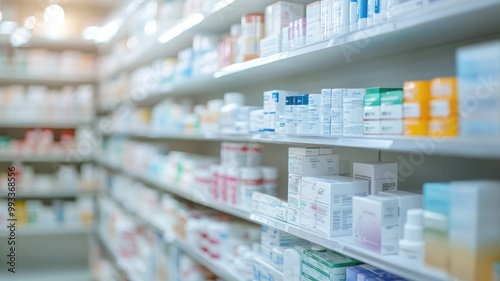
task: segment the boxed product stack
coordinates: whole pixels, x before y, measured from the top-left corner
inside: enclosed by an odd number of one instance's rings
[[[308,134],[313,135],[319,135],[321,134],[322,122],[320,122],[322,117],[321,114],[322,103],[321,102],[321,94],[309,94],[308,97]]]
[[[446,271],[453,277],[463,280],[493,280],[495,263],[500,259],[500,228],[498,222],[500,218],[500,212],[498,203],[500,199],[500,182],[496,181],[482,180],[484,181],[462,181],[447,183],[425,183],[424,188],[424,215],[425,261],[426,265]]]
[[[436,78],[431,81],[430,121],[429,124],[429,135],[439,137],[450,137],[457,136],[458,130],[458,109],[456,79],[453,77],[445,77],[443,78]]]
[[[364,98],[366,90],[362,88],[358,89],[346,89],[343,93],[342,103],[343,113],[343,136],[364,136]]]
[[[428,133],[428,129],[430,114],[430,107],[429,103],[430,97],[430,85],[429,81],[409,81],[404,83],[404,136],[426,136]]]
[[[282,34],[283,28],[288,27],[293,22],[303,18],[304,14],[304,5],[296,3],[284,1],[279,1],[266,7],[265,14],[265,35],[267,36],[260,41],[260,57],[265,57],[282,52],[282,41],[284,34]],[[286,36],[288,36],[287,32]]]
[[[400,89],[391,89],[384,92],[380,92],[381,97],[380,102],[380,133],[383,135],[403,135],[403,91]]]
[[[288,222],[297,225],[312,229],[314,228],[315,223],[313,210],[310,201],[308,209],[307,202],[302,200],[302,196],[303,177],[334,175],[338,174],[339,168],[339,156],[332,154],[332,148],[303,148],[291,147],[289,150],[288,169],[289,173],[288,180]]]
[[[312,44],[318,42],[322,40],[321,27],[321,1],[317,1],[312,3],[311,3],[306,6],[306,22],[307,26],[306,33],[306,45]]]
[[[301,280],[313,281],[316,280],[346,280],[346,270],[347,268],[361,264],[359,261],[333,251],[327,250],[319,246],[314,246],[309,250],[303,252]]]

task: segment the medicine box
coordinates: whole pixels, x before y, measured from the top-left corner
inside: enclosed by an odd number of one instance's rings
[[[315,22],[320,22],[321,20],[321,1],[317,1],[312,3],[311,3],[306,6],[306,13],[307,25],[309,26],[310,23]]]
[[[380,118],[380,107],[381,103],[380,98],[381,98],[379,93],[367,93],[364,98],[364,120],[379,120]]]
[[[381,93],[380,117],[382,119],[403,119],[403,102],[404,96],[402,90],[396,90],[394,91],[390,91]]]
[[[456,55],[456,62],[458,86],[458,92],[460,104],[460,136],[500,136],[500,89],[496,83],[500,80],[500,40],[462,47],[458,49]]]
[[[407,215],[407,211],[411,209],[417,209],[415,208],[421,209],[423,204],[423,198],[421,194],[404,191],[396,190],[397,191],[384,192],[380,192],[379,195],[388,196],[396,198],[399,202],[399,217],[400,235],[400,239],[404,238],[403,237],[404,231],[404,226],[406,222]]]
[[[300,194],[301,193],[302,181],[302,176],[295,174],[289,173],[288,178],[288,193]]]
[[[383,255],[394,254],[398,253],[399,229],[398,200],[392,197],[375,195],[353,198],[353,234],[356,244],[364,248]]]
[[[489,180],[473,180],[469,181],[450,182],[450,205],[449,238],[450,252],[449,273],[460,280],[493,280],[493,267],[495,263],[499,261],[500,253],[500,182]]]
[[[357,196],[365,196],[368,191],[368,182],[360,180],[353,180],[352,178],[341,176],[332,176],[328,177],[303,177],[303,186],[301,196],[301,201],[313,202],[316,223],[315,226],[316,231],[329,237],[334,236],[348,235],[352,233],[352,197]]]
[[[300,218],[301,214],[300,211],[300,207],[296,207],[292,206],[289,204],[287,208],[287,223],[295,225],[300,226]]]
[[[292,154],[289,154],[288,159],[288,169],[289,173],[291,173],[303,176],[313,176],[334,175],[338,174],[339,170],[339,155],[328,155],[308,156],[304,156]]]
[[[404,130],[404,122],[401,118],[397,120],[381,120],[380,123],[380,129],[381,135],[402,135]]]
[[[300,19],[304,17],[304,10],[305,8],[303,4],[295,3],[284,1],[278,1],[266,7],[265,14],[265,25],[266,29],[265,32],[266,36],[275,35],[281,33],[282,28],[289,25],[293,21]]]
[[[264,38],[260,40],[260,57],[267,57],[276,54],[280,53],[282,51],[281,48],[282,44],[281,39],[282,41],[282,35],[280,34],[274,34],[276,35],[271,35]]]
[[[270,91],[265,91],[263,94],[263,105],[264,115],[263,126],[264,126],[263,130],[266,132],[275,132],[275,125],[278,120],[279,116],[285,115],[285,111],[286,97],[290,95],[294,95],[295,93],[283,90],[272,90]]]
[[[369,183],[369,194],[375,195],[379,192],[384,191],[393,191],[397,190],[398,163],[370,162],[366,163],[353,163],[353,178],[360,180],[367,180]]]
[[[302,267],[305,274],[315,279],[310,280],[333,280],[337,281],[346,280],[346,268],[348,267],[357,265],[359,262],[346,256],[334,252],[329,250],[320,251],[306,250],[303,254]]]

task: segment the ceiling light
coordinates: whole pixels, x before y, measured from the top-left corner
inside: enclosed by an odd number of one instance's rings
[[[54,4],[46,7],[44,11],[44,20],[49,23],[62,23],[64,20],[65,15],[64,10],[62,7],[56,4]]]

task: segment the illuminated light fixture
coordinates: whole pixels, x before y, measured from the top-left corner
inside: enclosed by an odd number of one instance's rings
[[[0,21],[2,21],[2,12],[0,10]]]
[[[228,6],[235,2],[235,0],[221,0],[214,4],[210,10],[210,12],[211,14],[215,13]]]
[[[205,16],[201,13],[197,13],[190,16],[183,20],[178,24],[165,32],[157,39],[161,43],[165,43],[178,36],[184,32],[185,31],[195,26],[203,21],[204,17]]]
[[[17,23],[13,21],[2,21],[4,22],[0,22],[0,34],[8,35],[13,33],[14,31],[17,27]]]
[[[36,18],[33,16],[31,16],[27,18],[24,23],[24,27],[29,30],[30,30],[34,29],[37,23]]]
[[[144,26],[144,33],[147,35],[152,35],[156,33],[157,31],[157,23],[155,19],[150,19]]]
[[[99,32],[100,28],[96,26],[90,26],[86,28],[85,28],[82,33],[82,38],[86,40],[93,40],[98,32]]]
[[[128,39],[126,44],[129,49],[132,49],[136,47],[138,41],[136,37],[132,37]]]
[[[50,23],[59,24],[63,22],[64,22],[65,15],[64,10],[61,6],[56,4],[52,4],[52,5],[47,6],[44,11],[44,18],[45,22]]]
[[[106,43],[110,41],[116,34],[123,23],[123,19],[119,18],[116,19],[111,21],[101,28],[99,30],[96,34],[94,40],[97,43]]]
[[[29,42],[32,36],[31,32],[25,28],[21,27],[19,27],[14,30],[10,36],[10,42],[12,46],[17,47],[25,44]]]

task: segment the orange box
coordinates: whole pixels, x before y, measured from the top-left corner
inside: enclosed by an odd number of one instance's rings
[[[433,118],[456,118],[458,115],[458,104],[456,99],[449,100],[445,99],[433,99],[430,103],[430,117]]]
[[[457,136],[458,128],[458,118],[456,117],[452,117],[450,118],[434,118],[430,119],[428,129],[428,135],[434,137],[452,137]]]
[[[455,100],[457,99],[457,82],[455,77],[442,77],[431,80],[431,99],[434,100],[438,99]]]
[[[430,82],[425,80],[421,80],[423,81],[409,81],[405,82],[403,87],[404,91],[404,102],[427,102],[430,100],[431,94]]]
[[[414,102],[404,102],[403,109],[403,113],[404,119],[418,119],[420,118],[425,119],[429,119],[430,115],[429,101],[416,101]]]
[[[427,136],[428,132],[429,122],[427,119],[416,119],[410,118],[408,119],[404,119],[404,135],[407,136]]]

